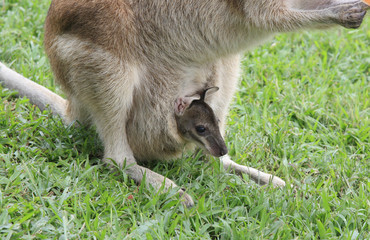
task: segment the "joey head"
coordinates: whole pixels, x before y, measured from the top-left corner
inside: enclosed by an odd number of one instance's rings
[[[218,122],[219,122],[212,109],[205,101],[205,94],[210,94],[218,90],[218,87],[205,88],[200,94],[178,98],[175,103],[175,116],[178,130],[180,135],[189,142],[192,142],[213,156],[218,157],[225,155],[228,151],[223,138],[220,132]]]

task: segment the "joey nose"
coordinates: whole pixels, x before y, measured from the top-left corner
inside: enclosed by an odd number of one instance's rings
[[[220,134],[218,137],[210,136],[206,137],[206,141],[204,142],[204,146],[209,152],[209,153],[215,157],[219,157],[223,156],[228,153],[228,150],[224,141]]]
[[[221,148],[220,151],[220,156],[224,156],[225,155],[228,153],[228,148],[227,150],[226,146],[225,146]]]
[[[228,150],[224,142],[220,143],[219,143],[217,147],[215,147],[213,156],[218,157],[220,157],[226,155],[228,152]]]

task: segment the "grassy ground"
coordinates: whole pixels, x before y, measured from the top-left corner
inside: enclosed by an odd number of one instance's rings
[[[228,148],[235,161],[276,174],[294,186],[282,189],[260,188],[246,178],[242,179],[224,172],[216,159],[201,159],[199,155],[185,156],[177,162],[153,165],[155,171],[167,176],[186,188],[196,201],[196,207],[185,210],[178,200],[175,191],[163,194],[157,194],[136,185],[123,173],[114,174],[99,162],[102,149],[95,131],[64,126],[58,117],[54,117],[47,111],[42,112],[29,103],[27,99],[15,99],[14,92],[0,88],[0,239],[251,239],[370,239],[370,142],[370,79],[369,75],[370,57],[370,22],[368,18],[359,30],[334,29],[329,31],[280,35],[272,41],[244,56],[241,86],[230,113],[227,135]],[[5,0],[0,3],[0,60],[23,75],[59,93],[59,89],[53,84],[51,72],[42,47],[43,23],[49,1],[27,1]]]

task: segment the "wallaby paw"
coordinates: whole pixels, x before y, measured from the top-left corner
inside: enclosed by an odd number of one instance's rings
[[[273,187],[285,187],[286,184],[285,181],[278,177],[267,173],[261,172],[259,172],[257,176],[251,176],[251,179],[261,186],[263,185],[267,185],[272,184]]]
[[[270,181],[271,184],[275,187],[285,187],[286,184],[285,181],[280,178],[275,176],[271,176]]]
[[[357,28],[361,25],[366,14],[366,10],[370,8],[369,7],[368,5],[362,2],[358,2],[353,4],[342,6],[339,12],[339,16],[338,23],[344,27],[349,28]]]
[[[260,178],[256,178],[254,179],[252,178],[257,184],[262,185],[260,186],[272,184],[273,187],[285,187],[286,184],[285,181],[280,178],[276,176],[270,175],[272,174],[263,173],[262,175],[262,172]]]
[[[190,208],[194,206],[194,202],[192,198],[189,194],[185,193],[185,189],[183,188],[178,191],[180,196],[181,200],[182,203],[185,207]]]

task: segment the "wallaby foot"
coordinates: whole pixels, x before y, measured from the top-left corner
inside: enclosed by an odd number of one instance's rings
[[[185,189],[183,188],[178,191],[180,196],[181,200],[182,203],[185,207],[190,208],[194,206],[194,202],[192,198],[189,194],[185,193]]]
[[[275,187],[283,187],[286,185],[284,181],[280,178],[267,173],[265,173],[256,169],[238,164],[231,160],[229,156],[227,155],[226,155],[220,158],[220,159],[222,163],[225,170],[234,172],[237,174],[247,174],[254,181],[260,185],[272,184]]]
[[[145,178],[145,183],[147,187],[152,186],[156,191],[160,191],[164,183],[164,187],[163,192],[167,191],[171,188],[178,187],[173,181],[147,168],[141,166],[137,164],[135,159],[132,157],[128,158],[122,158],[126,160],[121,162],[119,161],[112,161],[111,158],[105,158],[103,159],[106,164],[114,169],[113,165],[117,165],[119,167],[123,167],[123,171],[132,179],[138,184],[142,183],[143,178]],[[178,191],[181,202],[185,207],[190,207],[194,206],[194,202],[191,196],[185,192],[185,188],[180,188],[180,190]]]

